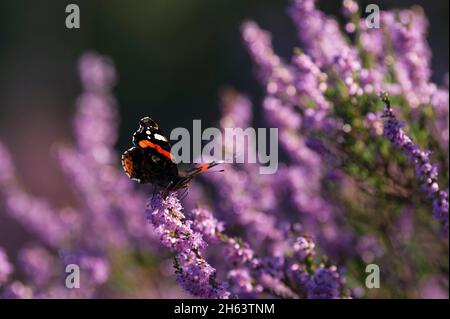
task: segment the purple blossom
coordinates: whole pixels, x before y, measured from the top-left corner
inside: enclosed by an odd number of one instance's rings
[[[9,262],[8,258],[4,249],[0,247],[0,286],[1,288],[2,284],[6,282],[13,271],[13,265]]]
[[[227,275],[227,279],[230,285],[231,292],[234,294],[239,296],[243,298],[255,298],[262,293],[264,288],[260,285],[256,284],[250,273],[250,271],[246,268],[236,268],[229,271]]]
[[[435,85],[429,83],[431,72],[430,65],[431,53],[426,42],[426,35],[428,23],[422,11],[418,9],[414,10],[402,10],[397,13],[391,12],[382,14],[382,20],[391,36],[394,47],[394,52],[396,56],[394,64],[394,68],[397,79],[411,107],[416,108],[421,104],[428,103],[431,95],[435,89]]]
[[[356,249],[363,261],[367,264],[371,263],[383,256],[385,252],[377,238],[373,236],[367,235],[359,238],[356,245]]]
[[[344,0],[343,2],[342,11],[343,15],[348,17],[353,15],[357,13],[359,9],[359,6],[357,2],[353,0]]]
[[[245,43],[253,59],[258,71],[259,78],[266,87],[267,95],[276,97],[282,101],[288,103],[294,107],[298,107],[305,112],[305,129],[316,129],[328,126],[332,128],[336,126],[335,121],[327,118],[329,105],[324,96],[324,92],[327,88],[326,79],[326,74],[321,72],[320,68],[306,55],[299,52],[293,58],[292,66],[288,65],[278,56],[274,52],[272,48],[270,36],[267,32],[259,28],[257,24],[253,22],[245,22],[242,27],[242,35]],[[315,107],[310,107],[312,102]]]
[[[315,254],[315,245],[313,241],[309,238],[303,237],[297,237],[293,243],[292,247],[294,251],[295,258],[300,262],[304,262],[305,259],[309,257],[313,257]]]
[[[339,273],[336,267],[332,266],[327,268],[325,267],[321,267],[315,271],[308,283],[308,298],[313,299],[334,299],[340,297],[340,292],[342,284],[342,278]]]
[[[12,217],[21,223],[32,232],[36,233],[48,244],[52,246],[57,246],[66,241],[72,229],[77,227],[71,223],[71,214],[66,210],[59,210],[55,209],[44,199],[33,196],[25,192],[19,184],[11,158],[9,153],[0,141],[0,194],[3,198],[8,212]]]
[[[231,292],[240,297],[255,297],[261,293],[287,298],[298,298],[297,292],[283,282],[288,264],[282,255],[278,255],[261,258],[257,257],[250,244],[237,238],[230,237],[225,234],[226,230],[221,222],[216,219],[210,211],[204,208],[196,208],[192,213],[183,214],[181,205],[177,198],[175,193],[171,193],[166,197],[157,194],[149,203],[147,214],[155,229],[161,236],[161,242],[176,254],[175,259],[175,272],[177,276],[177,282],[187,291],[196,296],[207,298],[220,298],[229,297]],[[201,240],[205,238],[210,244],[219,245],[220,255],[226,262],[224,266],[227,276],[225,281],[219,281],[216,269],[209,264],[203,256],[206,242],[198,243],[194,238]],[[312,259],[315,255],[314,244],[310,238],[300,237],[294,241],[292,246],[297,257],[302,262],[307,255]],[[313,288],[318,291],[320,283],[316,283]],[[329,288],[323,287],[324,291]],[[170,240],[165,239],[169,236]]]
[[[449,198],[448,193],[449,195],[448,189],[443,190],[439,191],[438,196],[434,199],[433,204],[433,216],[438,220],[442,221],[444,225],[443,226],[442,231],[444,236],[448,236],[449,228]]]
[[[197,250],[205,248],[207,244],[203,239],[201,234],[192,230],[192,221],[186,219],[182,212],[182,207],[178,199],[174,193],[165,198],[162,196],[155,196],[147,206],[147,218],[153,225],[156,232],[160,237],[161,242],[172,251],[180,253],[186,250]]]
[[[110,253],[116,254],[122,249],[138,248],[145,243],[145,254],[155,254],[155,236],[143,221],[142,214],[146,196],[135,189],[133,184],[117,165],[118,153],[114,150],[117,134],[117,104],[112,94],[112,87],[116,81],[114,66],[110,60],[97,54],[89,53],[80,59],[80,75],[84,91],[77,102],[77,111],[75,117],[75,146],[58,147],[57,156],[70,184],[78,194],[77,207],[68,206],[57,209],[50,201],[28,194],[20,183],[8,151],[0,142],[0,196],[8,214],[33,233],[40,243],[20,250],[18,263],[27,277],[22,283],[13,281],[5,285],[2,295],[9,298],[24,297],[47,298],[88,298],[101,295],[101,288],[111,274]],[[68,262],[79,264],[83,276],[86,280],[80,289],[69,290],[64,286],[65,266]],[[154,296],[163,295],[157,290],[172,289],[172,296],[180,295],[173,288],[164,284],[159,288],[148,286]],[[47,250],[41,243],[52,249]]]
[[[214,218],[211,213],[207,209],[198,207],[192,210],[189,215],[193,221],[193,229],[198,232],[202,234],[207,242],[211,242],[213,243],[218,241],[221,233],[224,231],[224,223]]]
[[[170,193],[166,198],[160,194],[154,196],[147,206],[147,217],[153,225],[155,230],[160,236],[161,243],[175,253],[175,265],[178,283],[187,291],[195,296],[205,298],[226,298],[230,295],[223,284],[217,283],[215,278],[216,274],[216,270],[201,256],[201,250],[206,247],[206,243],[199,232],[195,232],[192,228],[192,221],[186,219],[182,211],[182,207],[175,193]]]
[[[34,297],[33,295],[33,291],[31,287],[19,281],[13,281],[5,287],[0,297],[4,299],[30,299]]]
[[[285,65],[279,56],[275,54],[272,48],[270,34],[259,27],[256,23],[250,21],[242,24],[242,36],[247,47],[252,57],[258,68],[257,73],[263,81],[267,88],[267,91],[271,94],[282,96],[288,99],[293,99],[296,95],[296,89],[294,85],[294,77],[292,68]]]
[[[337,21],[328,17],[322,12],[316,8],[316,0],[291,0],[292,4],[289,9],[289,13],[293,20],[298,32],[298,36],[305,48],[306,53],[311,56],[314,62],[320,66],[332,65],[337,57],[343,52],[348,51],[348,44],[340,31]]]
[[[216,270],[202,258],[198,256],[198,254],[193,251],[180,252],[175,258],[176,260],[176,266],[177,282],[187,291],[193,295],[204,298],[229,298],[230,293],[226,291],[225,285],[219,284],[215,281]]]
[[[439,192],[440,188],[438,182],[438,171],[436,166],[432,164],[429,157],[431,151],[424,151],[416,144],[412,140],[403,129],[403,123],[397,120],[386,94],[382,96],[385,103],[385,109],[383,115],[386,118],[384,126],[384,134],[397,148],[403,152],[415,169],[416,176],[421,185],[421,189],[433,200],[433,205],[434,217],[442,221],[444,225],[443,232],[448,234],[448,192],[444,191]]]
[[[449,146],[449,93],[448,89],[439,88],[432,94],[431,99],[431,104],[433,107],[435,114],[434,122],[430,124],[430,130],[433,131],[440,145],[444,150],[448,150]]]
[[[100,285],[104,283],[108,280],[110,271],[110,267],[108,262],[103,257],[99,256],[84,256],[80,261],[80,266],[84,271],[89,273],[89,278],[96,284]]]
[[[49,251],[47,251],[44,247],[36,246],[28,247],[21,250],[19,256],[20,263],[25,273],[31,278],[33,282],[36,286],[41,287],[49,282],[54,273],[55,262],[54,258]]]
[[[247,128],[251,124],[252,118],[252,103],[248,97],[237,93],[232,90],[228,90],[223,93],[222,98],[221,108],[224,115],[221,119],[220,126],[224,128],[229,127],[234,127]]]

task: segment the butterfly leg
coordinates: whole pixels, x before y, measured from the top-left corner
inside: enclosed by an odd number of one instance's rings
[[[180,200],[182,200],[187,197],[188,193],[188,189],[189,188],[185,187],[180,197]]]

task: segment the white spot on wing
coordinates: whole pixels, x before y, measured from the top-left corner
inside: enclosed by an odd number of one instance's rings
[[[165,141],[167,142],[168,141],[166,137],[162,135],[158,134],[154,134],[154,138],[158,140]]]

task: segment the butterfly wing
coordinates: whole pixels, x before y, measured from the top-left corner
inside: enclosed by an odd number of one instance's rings
[[[153,148],[142,148],[132,147],[122,154],[122,166],[125,172],[131,179],[139,182],[140,183],[151,183],[162,187],[166,187],[172,183],[178,176],[178,170],[176,164]]]
[[[149,165],[145,163],[145,158],[143,150],[136,147],[132,147],[125,151],[122,155],[121,161],[123,169],[130,179],[137,181],[140,183],[147,183],[152,182],[153,178],[150,170],[145,167]]]
[[[175,190],[188,187],[189,182],[197,175],[219,164],[219,162],[215,162],[199,165],[190,170],[183,172],[179,175],[178,165],[174,162],[169,141],[162,133],[157,123],[147,116],[140,120],[138,129],[133,135],[133,144],[136,145],[123,153],[122,160],[122,166],[129,177],[142,183],[150,183],[171,190]]]
[[[133,135],[133,144],[137,147],[144,148],[150,145],[157,145],[160,150],[160,153],[164,153],[168,157],[170,153],[171,146],[167,137],[163,135],[157,123],[148,117],[143,117],[139,122],[139,127],[137,131]]]

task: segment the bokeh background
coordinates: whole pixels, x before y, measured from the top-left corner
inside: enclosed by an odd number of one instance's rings
[[[93,50],[111,57],[116,64],[119,80],[115,93],[120,105],[120,132],[117,150],[123,150],[129,146],[131,133],[140,117],[150,114],[168,133],[174,127],[191,127],[193,119],[202,119],[205,126],[213,125],[219,119],[218,94],[223,87],[230,86],[249,95],[258,107],[263,92],[253,75],[251,62],[241,42],[239,26],[246,19],[252,19],[274,34],[273,40],[276,51],[283,57],[289,57],[298,43],[293,25],[286,12],[288,1],[272,0],[195,0],[65,1],[1,0],[0,5],[0,138],[11,150],[22,181],[28,191],[34,195],[52,198],[55,206],[67,205],[74,201],[70,188],[66,183],[51,152],[54,143],[70,143],[72,131],[71,118],[75,108],[75,101],[81,90],[75,64],[82,53]],[[416,4],[422,6],[429,20],[429,41],[433,54],[433,80],[439,84],[448,71],[448,9],[449,3],[445,1],[387,1],[375,1],[382,9],[409,7]],[[0,242],[12,258],[19,247],[33,239],[32,235],[5,214],[0,205]],[[81,11],[81,28],[69,30],[65,26],[65,6],[70,3],[78,3]],[[337,15],[342,1],[320,1],[321,7],[325,12]],[[373,1],[361,1],[362,6]]]

